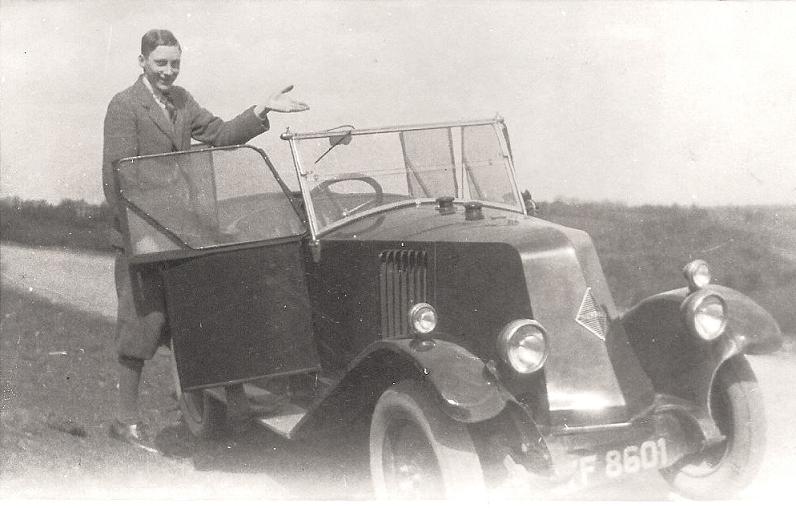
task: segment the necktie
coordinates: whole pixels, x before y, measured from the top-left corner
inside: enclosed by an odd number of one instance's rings
[[[172,123],[175,123],[177,114],[176,108],[172,100],[168,95],[164,95],[164,104],[169,117]]]

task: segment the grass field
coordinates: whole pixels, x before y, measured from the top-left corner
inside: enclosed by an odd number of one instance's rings
[[[97,314],[79,311],[67,305],[58,305],[31,292],[20,291],[3,284],[0,305],[0,373],[2,396],[0,400],[0,500],[7,503],[9,499],[101,499],[105,500],[134,499],[184,500],[201,499],[360,499],[370,496],[366,444],[361,435],[314,439],[295,443],[254,429],[230,440],[199,442],[190,439],[180,421],[170,370],[170,353],[164,348],[145,367],[141,392],[142,418],[157,433],[156,442],[166,456],[143,452],[107,437],[107,425],[115,411],[116,379],[112,320]]]
[[[79,496],[93,497],[92,493],[111,498],[128,468],[153,469],[159,466],[152,458],[111,441],[107,436],[105,426],[114,412],[116,375],[114,367],[113,324],[110,320],[57,305],[32,293],[22,292],[3,286],[0,304],[0,370],[2,376],[0,477],[0,497],[15,497],[24,491],[26,497]],[[158,357],[148,366],[142,393],[143,410],[146,421],[160,429],[175,423],[178,414],[176,404],[168,396],[170,388],[167,358]]]
[[[64,200],[56,206],[44,201],[26,201],[16,198],[0,198],[0,240],[13,242],[30,246],[47,247],[54,246],[97,251],[111,252],[112,249],[108,241],[112,218],[111,209],[106,205],[90,205],[82,201]]]

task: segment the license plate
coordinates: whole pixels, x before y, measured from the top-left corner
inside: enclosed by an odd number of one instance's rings
[[[645,441],[637,445],[629,445],[622,448],[610,448],[593,454],[581,456],[577,460],[577,466],[574,481],[582,487],[586,486],[601,478],[614,479],[646,470],[659,469],[668,465],[667,444],[663,437],[656,440]]]

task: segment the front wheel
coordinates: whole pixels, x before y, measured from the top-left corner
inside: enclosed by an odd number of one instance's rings
[[[466,425],[447,416],[417,381],[405,380],[384,391],[376,404],[371,422],[370,437],[370,464],[375,493],[381,499],[428,499],[453,498],[470,499],[483,497],[485,492],[483,474],[479,459]]]
[[[696,455],[687,457],[660,472],[675,490],[690,498],[699,499],[721,499],[731,497],[749,484],[758,470],[764,453],[766,424],[761,393],[755,376],[746,358],[740,355],[729,359],[718,370],[711,390],[710,401],[711,415],[726,439]]]

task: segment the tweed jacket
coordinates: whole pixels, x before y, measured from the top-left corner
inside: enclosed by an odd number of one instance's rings
[[[163,153],[190,149],[191,138],[213,146],[224,146],[244,143],[267,130],[269,126],[267,120],[262,120],[249,108],[230,121],[224,121],[199,105],[187,91],[180,87],[173,87],[170,96],[176,109],[176,118],[173,125],[144,82],[143,73],[132,86],[115,95],[109,104],[104,122],[104,139],[102,172],[105,197],[115,213],[119,214],[113,171],[114,162],[125,157]],[[121,236],[114,234],[110,242],[116,246],[121,246]],[[115,225],[118,231],[118,220]]]

